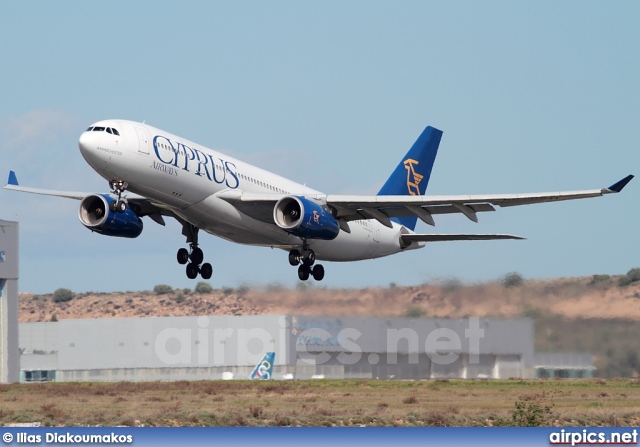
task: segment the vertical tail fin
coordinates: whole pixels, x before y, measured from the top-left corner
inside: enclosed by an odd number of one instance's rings
[[[377,195],[424,195],[427,187],[442,135],[443,132],[428,125],[422,133],[388,179]],[[414,231],[417,221],[417,216],[404,216],[390,219]]]
[[[250,380],[266,380],[271,379],[274,361],[275,357],[275,352],[267,352],[262,359],[256,366],[252,372],[250,376]]]

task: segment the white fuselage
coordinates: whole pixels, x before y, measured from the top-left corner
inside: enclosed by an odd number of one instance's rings
[[[286,196],[326,197],[323,193],[164,131],[145,124],[123,120],[105,120],[90,126],[116,129],[118,134],[101,131],[85,131],[79,138],[79,148],[87,163],[106,180],[126,180],[130,191],[161,204],[195,226],[209,233],[237,243],[283,248],[301,247],[304,240],[286,232],[273,222],[267,223],[248,216],[216,194],[230,190]],[[395,223],[389,228],[374,220],[349,221],[350,233],[343,231],[333,240],[307,240],[308,246],[315,251],[317,259],[332,261],[352,261],[382,257],[402,251],[400,244],[401,226]]]

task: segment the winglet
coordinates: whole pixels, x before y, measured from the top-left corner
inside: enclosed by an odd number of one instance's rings
[[[618,193],[619,192],[634,178],[634,175],[628,175],[628,176],[619,181],[606,189],[610,191]]]
[[[11,170],[9,174],[8,182],[7,184],[9,185],[18,186],[18,183],[17,178],[15,172]]]

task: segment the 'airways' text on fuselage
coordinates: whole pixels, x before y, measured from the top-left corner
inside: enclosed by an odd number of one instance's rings
[[[169,138],[158,135],[153,138],[153,145],[155,154],[158,160],[166,165],[170,165],[188,172],[194,172],[195,175],[202,176],[206,176],[209,180],[219,184],[226,184],[226,186],[233,189],[238,188],[239,184],[239,178],[235,171],[236,167],[234,163],[224,160],[220,158],[216,160],[212,156],[201,151],[178,142],[172,142]]]

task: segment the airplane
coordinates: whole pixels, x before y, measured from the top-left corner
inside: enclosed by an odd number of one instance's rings
[[[267,352],[262,359],[256,366],[252,372],[249,376],[250,380],[267,380],[271,379],[275,356],[275,352]]]
[[[478,195],[425,195],[426,190],[443,132],[431,126],[426,127],[376,195],[333,195],[324,193],[146,124],[127,120],[112,119],[93,123],[79,136],[78,147],[86,162],[109,183],[111,190],[109,194],[58,191],[20,186],[14,171],[10,171],[6,189],[80,200],[78,218],[85,227],[102,235],[129,238],[139,237],[143,229],[142,217],[147,217],[161,225],[165,225],[164,217],[174,218],[181,224],[188,248],[180,248],[177,253],[178,264],[186,265],[186,277],[210,279],[213,271],[199,246],[199,230],[236,243],[278,248],[288,251],[289,264],[298,268],[298,279],[321,281],[325,275],[324,267],[317,260],[344,262],[377,258],[424,247],[428,242],[470,240],[525,239],[511,234],[421,234],[414,232],[418,220],[435,227],[435,215],[458,213],[478,223],[478,213],[495,211],[496,206],[503,207],[595,197],[620,192],[634,176],[628,176],[606,188],[566,192]]]

